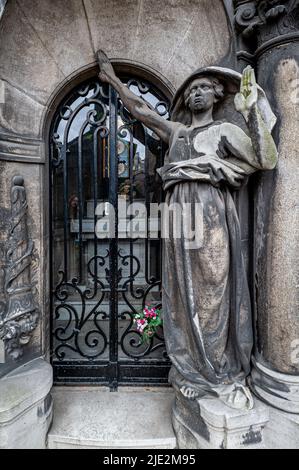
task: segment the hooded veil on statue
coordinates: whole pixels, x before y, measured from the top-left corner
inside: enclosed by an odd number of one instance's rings
[[[263,167],[258,163],[244,118],[236,110],[234,104],[235,93],[239,92],[242,75],[232,70],[218,67],[207,67],[196,71],[184,82],[175,95],[171,110],[171,121],[181,123],[171,135],[168,155],[164,166],[158,170],[166,190],[166,205],[199,204],[202,208],[203,241],[197,248],[190,249],[184,238],[184,218],[180,218],[182,238],[175,237],[171,223],[169,237],[164,240],[163,293],[164,332],[168,354],[173,362],[169,380],[177,391],[187,390],[187,397],[199,397],[209,393],[224,397],[226,402],[234,407],[253,407],[249,391],[244,386],[244,381],[250,370],[250,357],[253,343],[251,306],[246,271],[242,254],[240,223],[236,207],[236,189],[243,187],[249,175]],[[186,104],[184,93],[193,80],[201,77],[217,78],[224,88],[224,98],[214,104],[213,113],[214,123],[198,128],[191,127],[192,115]],[[268,131],[270,132],[277,121],[262,89],[258,86],[257,108]],[[246,399],[236,404],[231,396],[240,389]]]

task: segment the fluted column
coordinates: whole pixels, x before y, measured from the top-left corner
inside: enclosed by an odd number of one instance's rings
[[[254,183],[254,229],[253,274],[252,278],[255,316],[256,337],[251,384],[253,391],[261,398],[276,408],[293,413],[299,413],[299,305],[298,296],[299,274],[298,267],[299,231],[298,227],[299,175],[299,153],[298,149],[299,109],[299,9],[297,0],[277,1],[261,1],[235,1],[235,22],[238,33],[240,49],[240,57],[244,57],[244,47],[255,59],[258,81],[266,92],[278,120],[274,133],[279,152],[279,163],[274,171],[261,173]]]

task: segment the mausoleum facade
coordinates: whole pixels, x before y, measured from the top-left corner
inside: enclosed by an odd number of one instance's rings
[[[298,237],[299,7],[298,0],[118,0],[0,0],[0,448],[272,448],[299,448],[299,368]],[[203,207],[209,243],[186,251],[174,236],[169,246],[163,237],[161,206],[166,201],[194,203],[195,198]],[[136,316],[147,308],[147,320],[162,312],[163,322],[148,339],[142,339],[142,329],[136,329]],[[129,421],[135,407],[143,411],[143,399],[149,405],[137,427]],[[214,93],[213,106],[204,105],[204,93]],[[245,392],[247,405],[241,404]]]

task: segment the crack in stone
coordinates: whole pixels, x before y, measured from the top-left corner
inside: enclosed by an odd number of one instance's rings
[[[51,58],[55,64],[57,68],[64,78],[66,77],[66,76],[63,71],[60,67],[58,63],[55,59],[55,58],[49,50],[32,23],[31,22],[24,10],[20,4],[18,0],[16,0],[18,6],[27,22],[38,38],[40,42]]]
[[[195,11],[188,25],[182,38],[174,49],[173,53],[170,58],[166,65],[166,70],[168,70],[170,65],[173,60],[175,56],[177,51],[180,49],[186,38],[193,24],[194,20],[196,16]]]
[[[86,20],[88,30],[89,34],[89,36],[91,47],[95,55],[96,52],[95,47],[95,45],[93,39],[92,33],[89,21],[87,10],[85,3],[85,0],[82,0],[82,5],[84,12],[84,13]]]
[[[139,41],[139,34],[141,23],[141,19],[143,8],[143,0],[139,0],[138,9],[138,13],[136,25],[135,40],[132,53],[132,57],[134,57],[136,52]]]

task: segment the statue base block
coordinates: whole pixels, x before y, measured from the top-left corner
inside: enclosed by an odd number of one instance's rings
[[[181,396],[176,396],[173,408],[172,420],[178,443],[178,448],[183,449],[251,449],[266,448],[264,436],[264,429],[269,420],[269,408],[258,400],[254,400],[254,408],[251,410],[239,410],[231,408],[224,404],[220,399],[215,397],[192,400],[188,400]]]
[[[270,449],[299,449],[299,414],[293,414],[289,413],[273,408],[269,406],[270,416],[270,420],[265,430],[266,447]]]
[[[16,369],[4,377],[0,379],[0,449],[46,449],[46,436],[52,420],[52,400],[50,394],[53,380],[52,375],[52,367],[42,359],[36,359]]]

